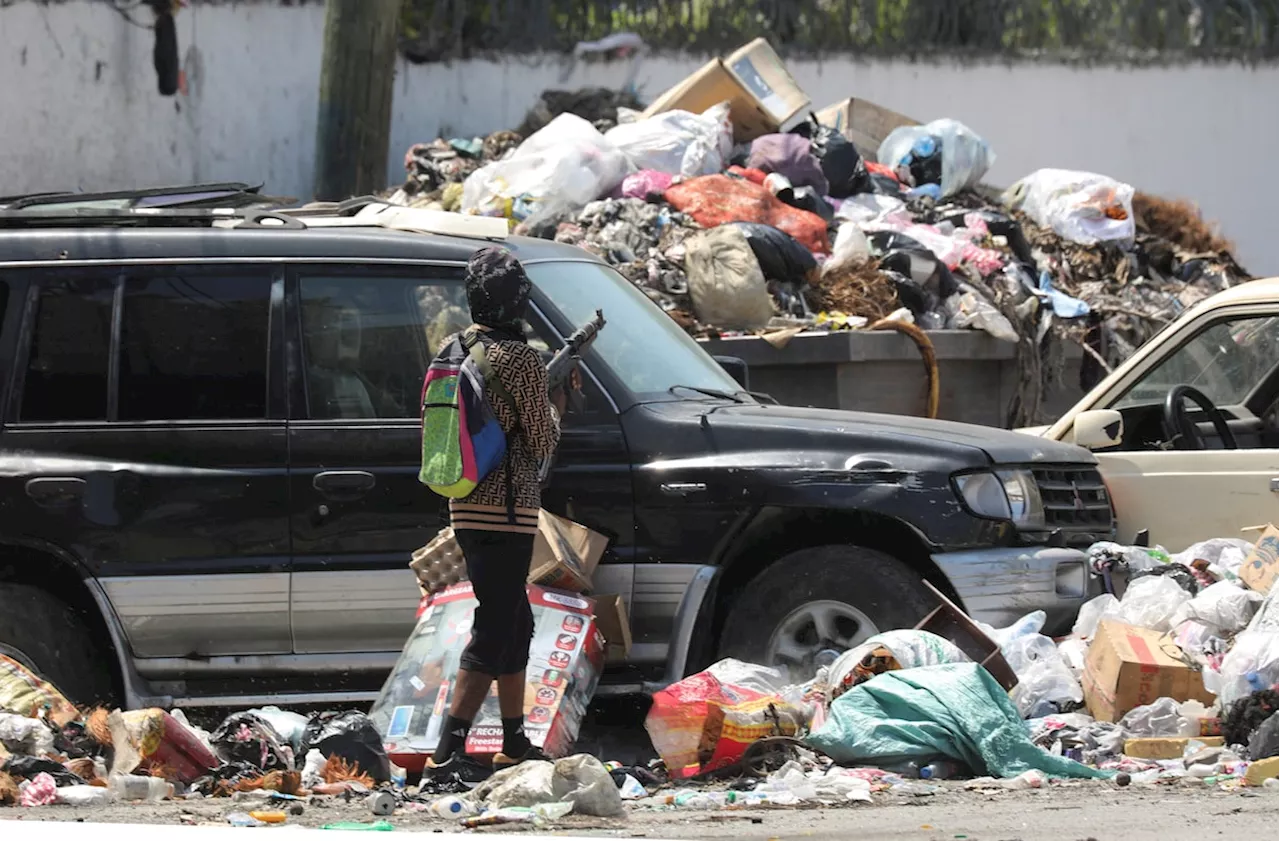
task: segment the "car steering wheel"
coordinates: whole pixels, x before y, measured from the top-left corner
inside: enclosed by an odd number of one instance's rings
[[[1222,443],[1224,449],[1237,449],[1238,445],[1223,413],[1200,391],[1189,385],[1178,385],[1169,390],[1163,408],[1163,421],[1166,432],[1177,449],[1188,450],[1205,450],[1205,442],[1196,425],[1189,417],[1186,410],[1185,402],[1188,398],[1206,413]]]

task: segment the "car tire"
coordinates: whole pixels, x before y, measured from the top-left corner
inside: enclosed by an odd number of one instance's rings
[[[72,702],[83,706],[115,703],[114,671],[109,652],[94,643],[94,637],[79,611],[45,591],[28,585],[0,582],[0,654],[6,654],[29,668],[34,668],[38,676],[52,684]]]
[[[778,559],[749,582],[730,607],[720,638],[720,656],[771,666],[787,665],[792,680],[807,680],[821,665],[829,665],[835,656],[878,632],[913,627],[937,604],[917,573],[886,553],[853,545],[833,545],[800,550]],[[797,662],[796,653],[808,647],[813,657]],[[817,625],[827,626],[825,636]]]

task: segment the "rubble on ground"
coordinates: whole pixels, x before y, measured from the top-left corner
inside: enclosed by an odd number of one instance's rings
[[[927,797],[946,791],[1016,791],[1085,784],[1123,787],[1194,786],[1241,792],[1276,785],[1280,734],[1280,594],[1277,590],[1276,528],[1267,527],[1255,544],[1238,539],[1209,539],[1173,556],[1162,548],[1098,543],[1089,552],[1092,573],[1108,591],[1085,604],[1069,636],[1056,640],[1044,635],[1045,613],[1032,613],[1003,629],[975,623],[935,589],[938,606],[914,628],[878,633],[799,684],[776,669],[728,659],[656,693],[644,724],[658,758],[646,765],[624,765],[574,750],[605,656],[625,658],[630,638],[624,604],[618,597],[585,594],[606,540],[576,523],[547,515],[542,521],[529,577],[536,627],[530,658],[528,735],[552,759],[526,762],[474,783],[457,774],[419,777],[436,741],[475,604],[448,528],[416,555],[412,565],[423,591],[419,623],[369,715],[353,710],[304,715],[270,706],[234,712],[208,733],[178,711],[81,709],[20,663],[0,655],[0,806],[26,810],[185,800],[225,803],[222,820],[238,827],[276,824],[330,802],[363,803],[371,819],[348,828],[392,828],[394,817],[418,813],[475,827],[514,823],[550,828],[572,814],[619,821],[635,810],[727,810],[868,804],[884,797]],[[489,699],[466,747],[481,762],[502,746],[495,699]]]
[[[693,335],[716,336],[795,328],[817,330],[858,329],[892,314],[928,329],[977,329],[1018,345],[1019,389],[1009,417],[1013,425],[1041,421],[1041,398],[1060,369],[1062,344],[1070,341],[1086,349],[1080,385],[1085,390],[1193,303],[1250,277],[1231,255],[1231,247],[1189,202],[1160,199],[1100,174],[1042,169],[998,195],[981,182],[996,155],[979,133],[952,119],[922,125],[861,99],[836,104],[781,134],[809,102],[762,39],[734,54],[772,57],[764,94],[736,76],[733,62],[714,60],[642,112],[633,94],[597,88],[545,92],[516,132],[414,145],[406,156],[407,181],[390,199],[409,205],[508,217],[519,232],[582,246],[615,266]],[[815,256],[824,270],[766,278],[759,294],[772,297],[772,318],[742,320],[716,309],[715,296],[698,304],[689,295],[683,242],[693,230],[734,222],[767,224]]]

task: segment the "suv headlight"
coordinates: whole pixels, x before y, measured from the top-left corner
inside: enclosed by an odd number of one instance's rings
[[[956,486],[965,505],[976,515],[992,519],[1010,520],[1020,529],[1043,527],[1045,521],[1043,503],[1034,477],[1029,470],[1013,469],[1004,469],[991,472],[964,474],[955,478]]]

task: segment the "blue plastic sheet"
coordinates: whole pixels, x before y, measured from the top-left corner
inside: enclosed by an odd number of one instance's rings
[[[943,757],[958,759],[978,773],[1009,779],[1034,769],[1053,777],[1109,778],[1111,773],[1091,768],[1072,760],[1051,754],[1034,744],[1008,695],[980,664],[966,663],[915,668],[884,673],[848,691],[833,702],[826,722],[807,741],[843,765],[877,765]]]

